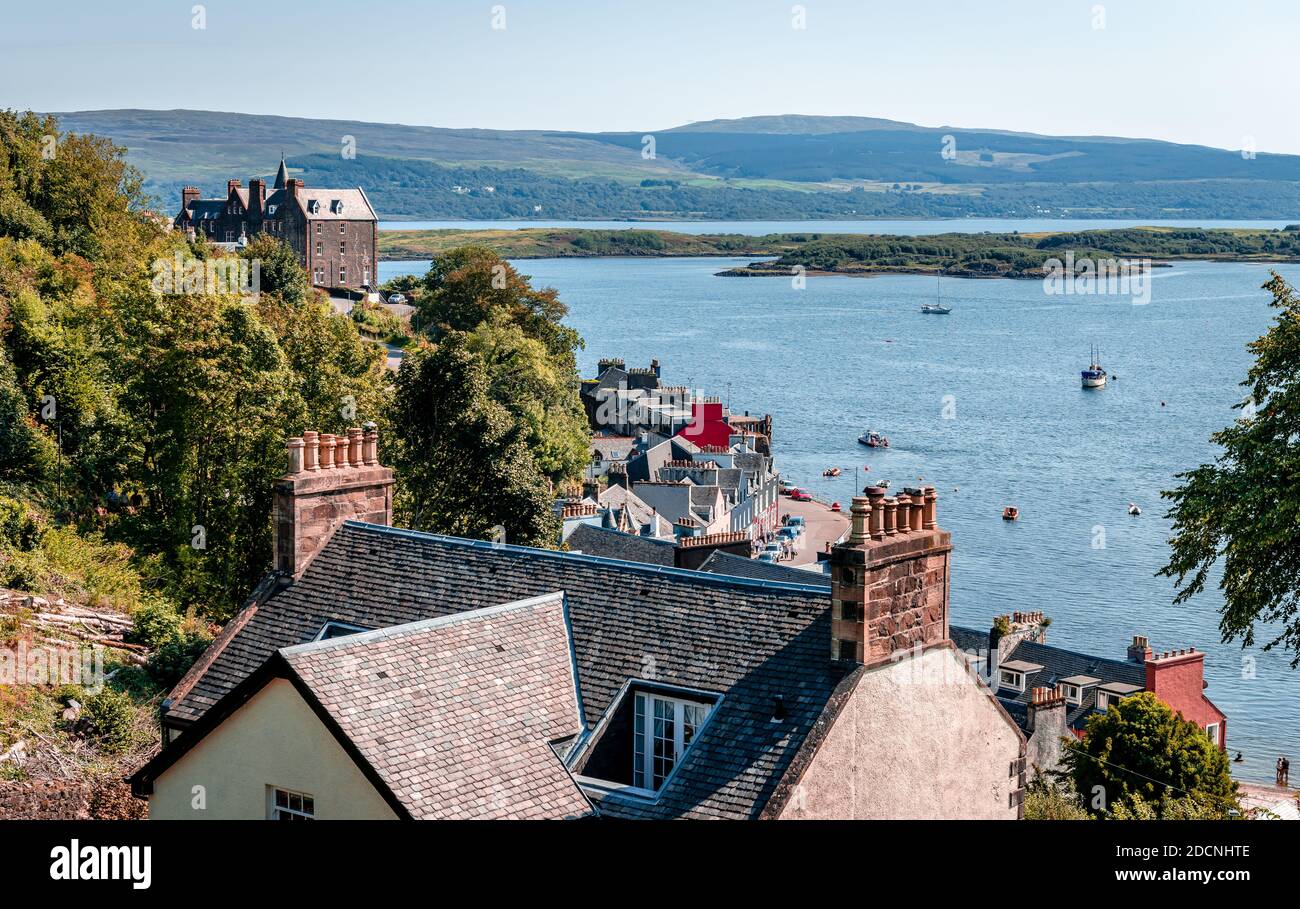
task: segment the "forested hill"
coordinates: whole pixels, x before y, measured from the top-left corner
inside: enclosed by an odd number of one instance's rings
[[[124,147],[165,210],[174,209],[180,186],[193,182],[209,193],[223,193],[226,179],[272,174],[282,152],[310,184],[362,185],[385,218],[702,219],[764,219],[910,217],[1300,218],[1300,158],[1113,137],[1060,137],[992,130],[927,127],[875,118],[780,116],[700,123],[655,132],[597,133],[455,129],[211,112],[122,110],[59,114],[64,129],[105,135]]]

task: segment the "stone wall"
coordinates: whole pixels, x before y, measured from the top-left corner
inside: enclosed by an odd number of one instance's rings
[[[128,785],[122,782],[93,782],[73,780],[32,780],[19,782],[0,782],[0,820],[111,820],[144,819],[148,813],[147,803],[132,796]]]

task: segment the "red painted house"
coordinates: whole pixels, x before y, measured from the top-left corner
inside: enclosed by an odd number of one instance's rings
[[[1166,652],[1155,656],[1148,646],[1145,662],[1146,688],[1185,719],[1194,722],[1208,733],[1222,749],[1226,748],[1226,715],[1203,693],[1207,685],[1204,679],[1205,653],[1192,649]]]
[[[705,399],[692,401],[692,421],[675,434],[701,447],[729,448],[735,430],[724,417],[723,404],[719,399]]]

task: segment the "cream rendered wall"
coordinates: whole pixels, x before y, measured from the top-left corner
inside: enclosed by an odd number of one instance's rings
[[[1010,804],[1010,794],[1019,784],[1010,769],[1019,756],[1023,737],[974,677],[967,674],[962,657],[944,645],[865,672],[779,815],[783,819],[1016,819],[1019,810]]]
[[[313,795],[317,819],[396,819],[393,811],[289,682],[276,678],[158,778],[149,801],[151,819],[266,819],[268,785]],[[192,807],[194,786],[205,787],[206,808],[200,811]]]

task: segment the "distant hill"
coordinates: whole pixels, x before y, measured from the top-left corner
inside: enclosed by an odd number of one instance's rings
[[[1259,154],[1249,159],[1234,151],[1141,139],[1043,136],[1029,133],[922,126],[878,118],[783,115],[695,123],[653,133],[653,155],[644,132],[598,133],[456,129],[200,111],[115,110],[57,114],[65,130],[105,135],[128,149],[128,159],[145,173],[149,187],[170,211],[182,185],[194,182],[208,193],[223,192],[226,179],[271,175],[283,151],[293,169],[313,184],[362,185],[386,218],[750,218],[991,217],[1290,218],[1300,216],[1300,156]],[[356,157],[340,154],[350,141]]]

